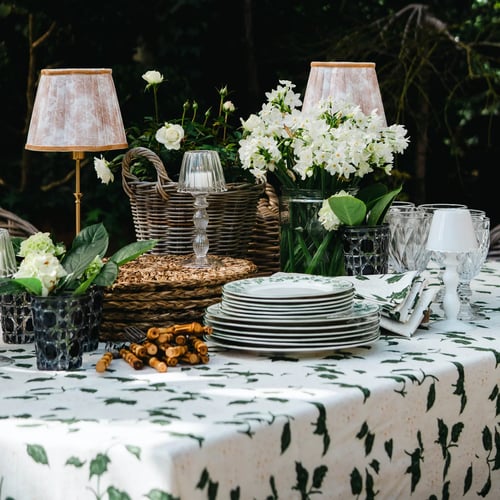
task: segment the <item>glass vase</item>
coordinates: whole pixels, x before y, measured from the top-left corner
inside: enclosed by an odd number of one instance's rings
[[[346,272],[348,276],[379,274],[386,274],[388,271],[388,265],[390,234],[390,229],[388,224],[373,226],[344,226],[341,231],[344,253],[344,263]]]
[[[338,276],[344,274],[342,246],[338,233],[327,231],[319,220],[319,212],[323,203],[323,198],[319,190],[296,189],[284,191],[280,199],[280,268],[282,272],[290,272],[329,276]]]
[[[32,296],[31,301],[34,331],[34,338],[37,366],[38,370],[72,370],[80,368],[82,364],[83,343],[88,333],[88,307],[89,299],[88,294],[76,295],[68,294],[43,297],[39,296]]]

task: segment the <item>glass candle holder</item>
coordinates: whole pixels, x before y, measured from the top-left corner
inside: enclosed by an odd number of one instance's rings
[[[179,176],[178,187],[179,192],[190,193],[194,198],[194,206],[195,210],[193,220],[195,231],[193,239],[193,248],[194,258],[185,264],[191,267],[200,268],[211,267],[215,262],[208,257],[209,243],[207,235],[208,217],[207,209],[208,205],[207,197],[211,193],[227,191],[221,162],[217,151],[207,150],[192,150],[184,153]]]

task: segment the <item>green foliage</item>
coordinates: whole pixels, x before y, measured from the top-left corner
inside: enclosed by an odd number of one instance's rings
[[[368,186],[359,192],[357,197],[348,195],[344,196],[331,196],[329,199],[329,205],[342,224],[350,226],[358,226],[363,224],[370,225],[382,225],[387,211],[392,203],[401,191],[401,187],[389,192],[387,188],[384,184],[378,183]]]
[[[100,267],[92,268],[92,264],[98,259],[100,260],[104,257],[109,245],[109,236],[103,224],[99,223],[85,228],[76,236],[71,247],[60,260],[62,266],[67,274],[60,279],[52,293],[57,294],[67,292],[78,294],[85,293],[89,286],[93,284],[100,286],[110,286],[117,278],[120,266],[135,259],[144,253],[152,249],[156,244],[156,240],[139,241],[128,244],[116,252]],[[4,278],[0,280],[0,293],[15,293],[25,290],[32,294],[42,295],[42,284],[39,278],[29,278]]]

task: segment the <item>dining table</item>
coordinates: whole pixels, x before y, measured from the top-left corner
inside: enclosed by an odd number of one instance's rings
[[[12,361],[0,367],[0,499],[27,500],[148,499],[152,500],[241,499],[454,499],[500,498],[500,262],[487,261],[471,284],[473,302],[482,315],[463,331],[449,331],[439,325],[443,315],[438,303],[433,304],[429,322],[407,337],[382,330],[374,342],[322,352],[308,348],[307,332],[302,336],[303,349],[286,352],[221,347],[207,338],[209,361],[203,364],[174,366],[161,373],[148,366],[136,370],[121,359],[114,359],[105,372],[96,372],[96,364],[108,347],[102,341],[96,351],[84,354],[82,367],[72,371],[37,370],[33,344],[0,344],[0,353]]]

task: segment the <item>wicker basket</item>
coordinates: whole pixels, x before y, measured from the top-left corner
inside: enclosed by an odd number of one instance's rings
[[[115,284],[105,291],[102,320],[100,330],[100,340],[105,341],[117,341],[124,340],[123,331],[126,326],[134,326],[145,331],[151,326],[168,326],[175,323],[202,322],[205,308],[221,300],[223,285],[228,282],[255,276],[257,268],[253,263],[247,260],[221,256],[216,257],[218,265],[210,268],[195,269],[184,266],[191,256],[166,255],[162,256],[147,254],[122,266]]]
[[[158,243],[151,253],[157,255],[182,255],[192,253],[192,240],[194,232],[193,220],[194,208],[191,194],[177,192],[177,183],[170,179],[160,158],[153,152],[145,147],[131,148],[124,157],[122,165],[122,185],[130,200],[131,211],[137,240],[158,239]],[[237,183],[229,183],[226,192],[209,194],[208,199],[208,210],[209,222],[207,231],[210,247],[209,254],[220,255],[229,255],[235,257],[246,257],[250,240],[256,219],[257,204],[265,188],[265,184]],[[131,173],[131,165],[140,157],[146,158],[155,167],[158,179],[154,182],[141,181]]]
[[[258,266],[258,276],[268,276],[280,270],[279,249],[279,231],[280,227],[279,216],[279,199],[272,185],[268,183],[266,186],[265,192],[258,202],[256,221],[249,246],[248,253],[248,258]]]

